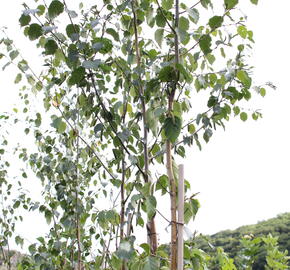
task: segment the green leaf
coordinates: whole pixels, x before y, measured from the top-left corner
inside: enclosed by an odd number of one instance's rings
[[[240,108],[237,106],[236,105],[233,109],[235,116],[237,116],[240,112]]]
[[[203,7],[207,9],[209,5],[212,6],[211,0],[202,0],[200,1]]]
[[[11,60],[14,60],[16,57],[17,59],[17,57],[19,54],[20,53],[16,50],[14,50],[10,52],[9,55]]]
[[[200,37],[199,45],[201,49],[205,55],[211,52],[211,37],[208,35],[204,35]]]
[[[74,24],[70,24],[66,26],[66,33],[69,38],[74,41],[78,39],[79,38],[79,34],[80,30],[79,26]]]
[[[185,201],[184,208],[184,220],[185,224],[188,224],[190,221],[193,215],[192,210],[190,203],[186,202]]]
[[[223,21],[223,17],[221,16],[215,16],[209,19],[209,25],[211,28],[213,30],[220,27],[222,25]]]
[[[205,129],[205,131],[203,135],[203,139],[204,139],[206,143],[208,143],[210,138],[211,138],[213,133],[211,129]]]
[[[179,22],[179,27],[181,30],[186,31],[189,29],[189,21],[188,19],[184,17],[180,17]]]
[[[163,9],[167,10],[171,10],[169,9],[173,8],[173,2],[175,1],[171,0],[162,0],[161,4]]]
[[[266,93],[266,89],[265,88],[261,88],[260,87],[259,92],[262,97],[265,97]]]
[[[43,5],[38,5],[37,8],[38,11],[37,14],[39,16],[43,15],[45,12],[45,6]]]
[[[189,202],[185,202],[184,207],[184,220],[185,224],[188,224],[192,218],[194,220],[200,206],[199,201],[193,198]]]
[[[258,5],[256,4],[258,4],[258,0],[250,0],[252,4]]]
[[[252,113],[252,116],[253,120],[256,120],[254,121],[258,120],[259,117],[257,113],[253,112],[255,113]]]
[[[176,80],[176,73],[173,67],[171,66],[167,66],[163,67],[159,72],[158,77],[159,78],[161,82],[168,82]]]
[[[146,255],[150,255],[150,248],[149,244],[145,243],[143,243],[139,245],[141,246],[139,247],[143,248],[143,249],[146,254]]]
[[[167,175],[162,175],[162,177],[161,175],[157,181],[156,186],[156,191],[159,190],[161,190],[162,195],[166,194],[167,193],[168,183],[168,179]]]
[[[92,41],[94,42],[92,46],[96,51],[102,54],[104,54],[108,53],[112,50],[113,46],[112,41],[110,39],[106,38],[96,38]]]
[[[155,22],[154,15],[154,10],[151,6],[146,12],[146,19],[148,26],[152,27],[151,28],[153,27]]]
[[[193,198],[193,199],[190,200],[191,205],[194,216],[197,214],[199,207],[200,209],[200,204],[198,200]]]
[[[190,35],[187,33],[189,32],[182,29],[180,27],[177,29],[177,33],[179,37],[180,42],[184,45],[187,45],[190,40]]]
[[[248,117],[247,113],[243,112],[240,114],[240,118],[242,121],[246,121],[248,118]]]
[[[74,85],[80,83],[85,76],[85,71],[84,67],[80,67],[76,69],[71,73],[71,75],[69,79],[69,83],[70,85]]]
[[[51,223],[52,217],[52,212],[48,210],[45,211],[45,216],[47,224],[49,225]]]
[[[18,200],[13,204],[13,208],[16,209],[20,206],[20,201]]]
[[[103,130],[104,126],[102,123],[100,123],[96,125],[94,129],[95,134],[96,134],[101,131]]]
[[[251,86],[252,81],[250,77],[249,77],[247,72],[243,70],[239,70],[237,73],[236,77],[237,75],[237,77],[245,87],[250,88]]]
[[[111,265],[112,263],[113,269],[121,269],[122,267],[122,260],[118,258],[115,254],[112,254]]]
[[[240,25],[237,29],[237,33],[244,39],[247,37],[248,33],[247,28],[244,26]]]
[[[177,65],[176,63],[176,67],[177,69],[184,78],[187,83],[191,83],[193,79],[190,73],[188,72],[187,71],[184,67],[184,66],[178,63]]]
[[[161,107],[157,108],[156,108],[154,112],[154,117],[158,117],[161,116],[165,111],[166,113],[166,109],[164,108],[159,108]]]
[[[16,244],[21,246],[22,248],[24,241],[24,239],[19,236],[16,236],[15,238],[15,242]]]
[[[27,25],[29,24],[31,20],[31,16],[30,15],[26,15],[22,14],[19,20],[20,24],[22,27]]]
[[[55,1],[52,1],[48,8],[48,13],[49,17],[53,19],[54,18],[61,14],[64,10],[64,6],[63,3],[57,0],[53,0]]]
[[[215,62],[216,59],[214,55],[212,54],[208,54],[207,53],[206,58],[211,65]]]
[[[176,116],[180,118],[182,117],[182,107],[180,103],[176,101],[174,101],[173,106],[173,114]]]
[[[45,47],[45,54],[47,55],[51,55],[55,54],[56,50],[57,52],[58,47],[57,43],[53,40],[52,39],[48,40],[45,44],[44,49]]]
[[[150,256],[145,259],[145,263],[143,269],[141,270],[155,270],[160,269],[159,262],[158,258],[151,256]]]
[[[101,63],[101,60],[99,59],[91,61],[90,60],[86,61],[85,60],[82,64],[83,67],[89,69],[93,69],[98,68]]]
[[[154,136],[157,136],[158,128],[158,120],[157,122],[153,111],[150,107],[146,112],[146,115],[148,127],[152,132]]]
[[[117,31],[116,33],[116,30],[112,28],[107,28],[106,31],[106,33],[110,34],[115,40],[116,41],[120,41],[119,35]]]
[[[188,127],[188,132],[191,134],[195,133],[196,129],[194,125],[195,124],[189,124]]]
[[[55,119],[54,118],[52,125],[55,129],[56,128],[59,133],[64,133],[66,129],[66,123],[62,121],[62,119],[63,118],[59,117]]]
[[[35,86],[35,88],[39,91],[43,89],[43,86],[41,82],[39,81],[38,81]]]
[[[156,198],[153,196],[151,195],[146,198],[146,210],[149,221],[150,220],[155,216],[157,203]]]
[[[165,120],[163,128],[164,128],[165,136],[171,143],[174,143],[178,137],[181,131],[182,126],[182,122],[180,118],[176,116],[173,117],[167,117]]]
[[[199,13],[197,9],[193,8],[189,9],[188,7],[186,10],[189,15],[189,17],[191,20],[192,21],[195,23],[197,23],[199,19]]]
[[[42,28],[39,24],[34,23],[29,26],[27,34],[28,34],[30,40],[33,40],[31,41],[38,39],[42,34],[43,33]]]
[[[254,42],[253,37],[253,31],[249,30],[248,32],[247,30],[247,35],[248,39],[252,42]]]
[[[165,19],[163,14],[159,11],[158,12],[155,18],[156,22],[156,24],[157,26],[162,28],[165,27],[166,23],[166,19]]]
[[[226,8],[227,9],[231,9],[235,7],[238,3],[240,1],[236,0],[224,0],[224,1]]]
[[[164,35],[164,29],[160,28],[156,30],[154,36],[155,40],[161,49],[162,46],[162,43]]]
[[[36,244],[31,244],[28,248],[29,251],[32,256],[36,251]]]
[[[224,49],[224,48],[221,47],[220,50],[222,57],[225,58],[226,56]]]
[[[133,251],[132,246],[130,242],[128,241],[122,241],[119,246],[118,251],[117,249],[116,254],[120,259],[124,259],[129,260],[132,256],[134,252],[134,249]]]
[[[218,98],[215,96],[210,96],[209,100],[208,101],[207,105],[210,109],[210,107],[214,107],[217,103],[218,102]]]
[[[15,84],[18,84],[21,80],[22,78],[22,74],[20,73],[18,73],[14,81]]]

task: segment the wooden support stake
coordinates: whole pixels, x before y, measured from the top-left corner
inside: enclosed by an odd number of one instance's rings
[[[183,265],[184,249],[183,235],[184,213],[184,165],[182,164],[180,165],[179,166],[179,170],[178,189],[178,247],[177,270],[182,270],[184,269]]]

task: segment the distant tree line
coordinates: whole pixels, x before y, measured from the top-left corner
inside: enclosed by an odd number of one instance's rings
[[[263,237],[270,234],[274,237],[278,237],[279,251],[287,251],[289,255],[290,247],[290,213],[285,213],[277,216],[277,217],[266,220],[253,225],[248,225],[240,227],[234,230],[227,230],[219,232],[210,236],[198,236],[195,241],[195,246],[209,254],[214,254],[217,248],[221,248],[228,254],[230,258],[233,258],[237,267],[241,264],[245,254],[253,257],[253,264],[252,269],[257,270],[264,269],[266,262],[266,246],[260,246],[257,241],[250,248],[246,241],[253,241],[259,237]],[[217,266],[212,269],[219,269]]]

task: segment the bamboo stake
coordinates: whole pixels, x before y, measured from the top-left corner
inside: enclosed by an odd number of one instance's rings
[[[184,165],[182,164],[180,165],[179,166],[179,170],[178,189],[178,247],[177,270],[183,270],[183,266],[184,248],[183,236],[184,216]]]
[[[171,222],[171,234],[170,263],[170,270],[177,270],[177,211],[176,203],[177,205],[176,194],[176,189],[177,189],[174,176],[172,164],[173,163],[171,149],[172,144],[168,139],[166,142],[166,147],[167,165],[166,163],[167,169],[167,173],[169,181],[170,189],[170,200]]]

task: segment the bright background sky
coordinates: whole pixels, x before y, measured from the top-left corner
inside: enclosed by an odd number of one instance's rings
[[[289,25],[289,18],[290,2],[283,0],[276,1],[260,1],[259,5],[245,10],[248,16],[248,28],[254,30],[254,38],[256,42],[251,63],[256,67],[254,78],[257,85],[266,81],[272,81],[277,87],[277,91],[268,91],[265,98],[255,99],[252,105],[254,109],[261,109],[264,117],[258,121],[248,121],[244,123],[236,119],[228,124],[225,133],[221,130],[216,133],[208,145],[200,152],[194,151],[186,163],[186,174],[191,181],[193,189],[200,192],[199,198],[202,205],[194,226],[199,232],[212,233],[222,229],[231,229],[245,224],[249,224],[273,217],[280,213],[289,211],[290,201],[289,191],[290,187],[289,157],[290,149],[290,139],[289,102],[290,98],[289,79],[289,69],[287,64],[290,60],[289,43],[289,37],[286,33]]]
[[[254,31],[255,45],[251,62],[255,67],[254,81],[258,85],[271,80],[277,87],[276,91],[268,91],[265,98],[254,99],[250,106],[254,109],[261,109],[264,117],[257,122],[250,120],[244,123],[237,119],[231,120],[226,127],[226,131],[218,130],[214,135],[209,144],[204,145],[202,153],[193,147],[185,162],[185,176],[191,183],[193,193],[200,192],[199,199],[202,206],[194,223],[190,225],[191,229],[205,234],[214,233],[223,229],[231,229],[273,217],[278,214],[289,211],[290,199],[289,193],[290,187],[289,157],[290,153],[290,139],[289,103],[290,99],[288,63],[290,59],[288,30],[289,26],[289,19],[290,1],[283,0],[269,1],[263,0],[257,7],[252,5],[244,11],[248,14],[248,28]],[[10,33],[20,49],[22,45],[28,51],[25,43],[18,25],[18,19],[21,9],[21,1],[5,1],[5,8],[0,9],[0,26],[5,25],[10,27],[6,32]],[[15,74],[0,72],[0,112],[11,110],[16,101],[18,88],[13,83]],[[31,239],[40,234],[44,231],[45,226],[43,221],[26,218],[25,222],[18,230]]]

